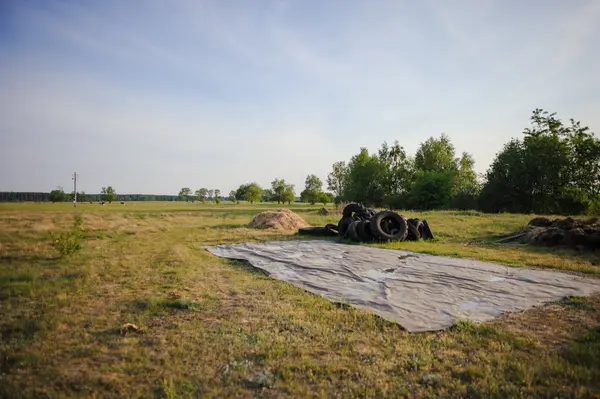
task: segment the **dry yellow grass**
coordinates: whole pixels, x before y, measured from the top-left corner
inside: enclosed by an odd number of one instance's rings
[[[269,210],[260,213],[253,218],[248,225],[249,228],[263,229],[292,230],[296,230],[300,228],[309,226],[304,219],[289,209],[277,209],[275,210]]]
[[[519,397],[591,397],[600,395],[600,298],[573,299],[497,319],[480,325],[465,322],[446,331],[409,335],[397,326],[363,311],[334,304],[240,264],[215,258],[200,247],[210,244],[295,238],[287,231],[247,229],[247,223],[267,206],[137,203],[99,207],[81,205],[75,210],[66,205],[0,204],[0,397],[343,397]],[[551,251],[519,245],[493,245],[493,237],[517,230],[531,217],[527,215],[485,215],[461,212],[434,212],[415,216],[428,219],[438,239],[434,242],[400,243],[391,247],[500,261],[518,266],[545,266],[594,274],[598,273],[598,256],[557,249]],[[59,259],[48,241],[48,231],[72,229],[74,213],[82,215],[83,250],[68,259]],[[336,216],[321,217],[315,208],[300,205],[292,209],[314,226],[336,221]],[[126,322],[141,327],[144,333],[122,335],[119,330]]]

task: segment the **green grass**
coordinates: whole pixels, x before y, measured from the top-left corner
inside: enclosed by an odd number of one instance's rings
[[[570,298],[522,313],[506,315],[486,324],[463,322],[442,332],[408,334],[400,327],[364,311],[331,303],[243,264],[213,257],[200,246],[224,243],[296,239],[291,232],[259,231],[243,227],[259,212],[278,205],[163,203],[81,204],[75,209],[68,204],[0,204],[0,397],[265,397],[440,397],[588,397],[600,395],[599,332],[600,298]],[[497,237],[520,229],[533,215],[486,215],[476,212],[405,213],[428,220],[437,238],[432,242],[388,243],[385,247],[495,261],[518,267],[548,267],[597,276],[600,270],[599,256],[562,249],[545,249],[516,244],[496,244]],[[49,233],[70,231],[76,223],[83,249],[67,257],[61,257],[50,244]],[[337,221],[338,216],[320,217],[315,211],[321,207],[294,203],[289,207],[315,226]],[[120,326],[131,322],[142,328],[142,334],[119,335]]]

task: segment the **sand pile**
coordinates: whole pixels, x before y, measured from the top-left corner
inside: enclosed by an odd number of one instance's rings
[[[309,226],[303,218],[288,209],[278,209],[273,211],[267,211],[259,214],[249,223],[248,227],[252,228],[263,229],[294,230],[304,227],[308,227]]]

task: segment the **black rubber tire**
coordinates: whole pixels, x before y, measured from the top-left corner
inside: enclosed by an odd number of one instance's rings
[[[353,241],[357,242],[361,242],[361,240],[359,236],[358,237],[357,227],[359,223],[362,223],[359,221],[354,221],[348,228],[347,233],[348,237]]]
[[[424,226],[422,222],[418,219],[408,219],[408,226],[409,232],[407,238],[409,240],[413,241],[417,241],[422,238],[423,238],[424,232]]]
[[[327,224],[326,223],[325,228],[331,230],[335,230],[336,235],[337,235],[338,229],[338,225],[332,224]]]
[[[343,211],[343,217],[349,217],[353,216],[354,213],[359,213],[364,211],[365,209],[363,206],[355,203],[351,203],[347,205],[346,205]]]
[[[408,228],[406,220],[400,215],[391,211],[383,211],[378,213],[371,219],[370,228],[372,233],[375,238],[385,241],[402,241],[406,239],[408,232]]]
[[[415,225],[409,222],[407,225],[408,230],[408,234],[406,240],[413,241],[418,241],[421,237],[420,233]]]
[[[425,229],[424,230],[424,225],[421,221],[417,219],[417,221],[415,225],[419,233],[420,238],[422,238],[424,237],[424,233]]]
[[[350,217],[343,217],[340,221],[338,225],[338,234],[340,237],[344,237],[350,224],[354,221],[354,219]]]
[[[325,227],[307,227],[305,228],[301,228],[298,230],[298,234],[300,235],[315,236],[337,236],[338,234],[337,232],[329,228]]]
[[[370,220],[373,215],[367,210],[362,210],[364,211],[356,212],[354,215],[354,217],[359,219],[360,220]]]
[[[422,221],[423,229],[423,235],[422,235],[424,239],[434,239],[434,237],[428,224],[426,220],[424,220]]]
[[[356,228],[357,233],[362,242],[373,242],[375,238],[372,233],[370,229],[370,220],[364,220],[360,222],[359,223]]]

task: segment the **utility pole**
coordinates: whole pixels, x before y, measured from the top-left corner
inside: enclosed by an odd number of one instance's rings
[[[72,180],[74,181],[74,200],[73,202],[75,208],[77,205],[77,192],[76,188],[77,180],[77,175],[74,171]]]

